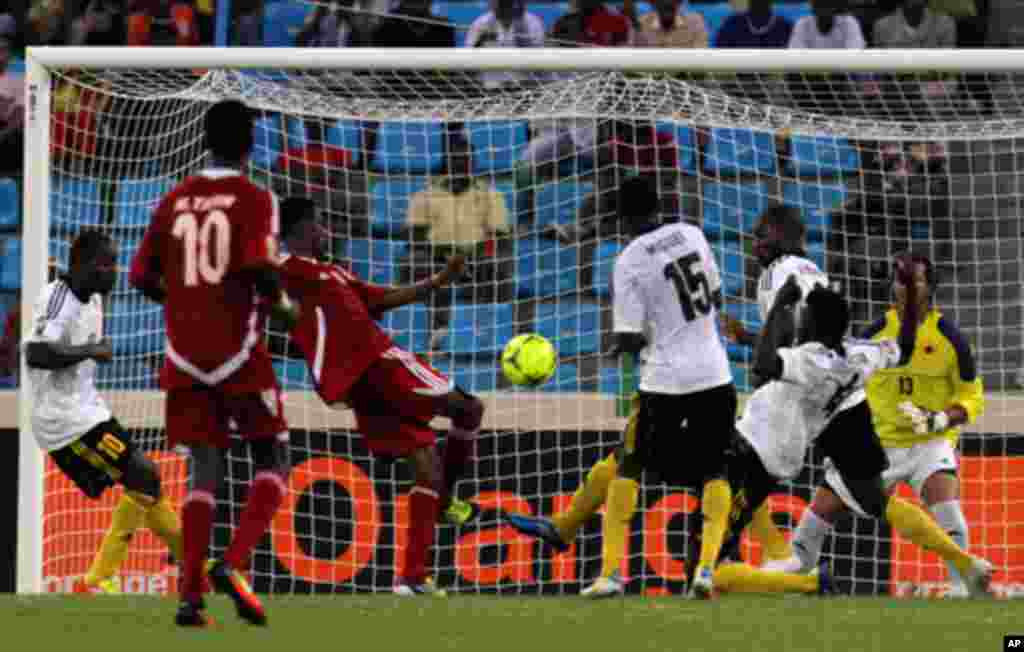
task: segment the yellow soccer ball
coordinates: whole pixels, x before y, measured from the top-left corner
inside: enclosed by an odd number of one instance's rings
[[[501,358],[502,369],[505,376],[510,382],[516,385],[535,386],[541,385],[551,378],[557,366],[557,353],[550,341],[540,335],[532,334],[524,334],[516,337],[509,341],[502,353]]]

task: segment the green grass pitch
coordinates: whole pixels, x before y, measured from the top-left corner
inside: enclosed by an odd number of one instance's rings
[[[175,604],[170,598],[128,597],[0,596],[0,620],[6,650],[89,652],[201,652],[208,649],[223,652],[312,652],[320,650],[355,652],[431,652],[437,650],[466,650],[476,652],[633,652],[637,650],[706,652],[850,652],[985,652],[1001,650],[1005,633],[1024,634],[1024,601],[964,601],[726,596],[710,603],[688,601],[680,597],[629,597],[593,603],[576,598],[453,596],[446,599],[406,599],[382,596],[275,597],[267,600],[269,628],[255,628],[239,623],[229,602],[217,596],[209,601],[219,627],[208,631],[179,630],[172,625]]]

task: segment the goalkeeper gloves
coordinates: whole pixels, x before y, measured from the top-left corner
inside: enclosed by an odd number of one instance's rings
[[[911,420],[914,432],[917,434],[923,434],[941,432],[949,428],[949,416],[943,411],[934,412],[917,406],[910,402],[904,402],[898,406],[901,412]]]

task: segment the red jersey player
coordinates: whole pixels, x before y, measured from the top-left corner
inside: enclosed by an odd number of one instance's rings
[[[130,283],[148,297],[163,303],[167,334],[166,356],[160,382],[166,391],[166,429],[169,445],[185,444],[191,451],[194,483],[182,506],[184,549],[181,601],[175,622],[183,627],[208,625],[202,594],[202,579],[229,434],[235,429],[249,442],[256,471],[239,525],[224,556],[208,568],[212,583],[234,600],[240,617],[255,625],[267,622],[263,606],[236,569],[248,567],[251,551],[265,533],[286,492],[288,428],[282,412],[280,391],[262,334],[269,311],[294,321],[298,315],[280,288],[277,269],[278,206],[276,196],[248,181],[241,173],[253,144],[252,116],[243,103],[225,100],[211,107],[205,117],[205,139],[212,156],[212,166],[183,181],[159,203],[131,267]]]
[[[409,495],[410,525],[403,570],[396,574],[395,592],[400,595],[443,594],[426,574],[426,563],[438,518],[443,512],[449,522],[462,524],[475,516],[476,506],[452,499],[454,485],[464,472],[485,410],[480,400],[453,385],[451,381],[413,354],[394,345],[389,336],[374,322],[384,311],[424,299],[462,273],[464,262],[461,257],[450,259],[446,269],[418,285],[400,288],[369,285],[344,268],[319,261],[325,249],[327,234],[317,219],[317,209],[310,199],[294,197],[282,202],[282,236],[290,255],[284,256],[281,268],[283,287],[302,305],[301,317],[291,336],[305,357],[319,395],[329,405],[354,409],[357,427],[371,453],[392,458],[408,458],[414,470],[415,484]],[[437,459],[436,434],[429,424],[436,415],[452,419],[442,460]]]

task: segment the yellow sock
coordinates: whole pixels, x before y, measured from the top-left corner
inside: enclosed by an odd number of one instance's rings
[[[746,564],[728,563],[717,568],[714,573],[714,587],[721,592],[748,593],[817,593],[819,582],[817,575],[800,574],[766,571]]]
[[[618,468],[616,459],[613,453],[593,466],[588,473],[585,482],[575,493],[568,509],[554,516],[552,520],[564,541],[572,541],[579,529],[605,502],[608,494],[609,486],[616,476]]]
[[[790,558],[792,551],[790,546],[784,535],[775,523],[772,517],[771,507],[766,500],[755,512],[749,527],[750,531],[754,538],[761,543],[765,560],[782,560]]]
[[[704,486],[702,496],[702,511],[704,519],[702,530],[701,549],[698,570],[705,567],[714,568],[717,562],[728,526],[732,500],[732,491],[728,481],[719,479],[707,482]]]
[[[162,540],[179,563],[183,561],[184,553],[180,519],[178,514],[170,500],[165,497],[148,508],[145,517],[145,524],[156,536]]]
[[[894,496],[889,499],[885,517],[900,535],[924,549],[937,553],[944,560],[954,565],[961,574],[966,574],[972,566],[972,558],[956,544],[940,526],[923,510],[906,500]]]
[[[621,561],[624,555],[628,539],[631,520],[636,508],[639,489],[637,481],[627,478],[617,477],[609,484],[606,508],[602,521],[602,577],[608,577],[620,568]]]
[[[99,582],[113,577],[125,560],[132,536],[141,524],[145,515],[146,507],[125,493],[115,507],[112,514],[112,522],[104,537],[95,557],[85,576],[85,584],[94,586]]]

